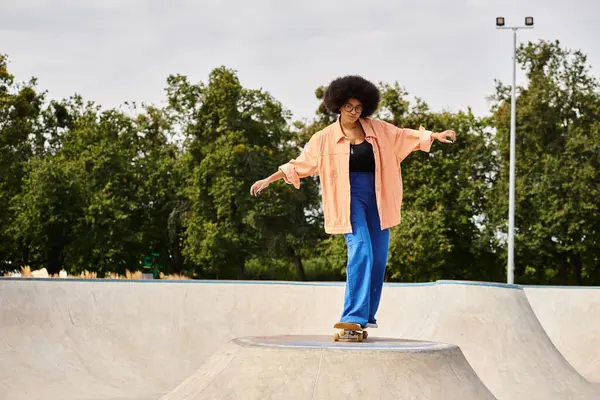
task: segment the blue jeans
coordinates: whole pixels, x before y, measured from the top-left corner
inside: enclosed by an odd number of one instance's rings
[[[375,194],[375,173],[355,172],[350,172],[351,192],[351,214],[352,232],[344,235],[348,251],[347,274],[344,307],[341,322],[359,323],[364,329],[367,323],[376,323],[375,316],[379,306],[388,256],[389,240],[389,229],[381,230],[380,221]]]

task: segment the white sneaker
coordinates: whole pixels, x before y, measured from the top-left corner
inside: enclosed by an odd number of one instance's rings
[[[368,328],[378,328],[378,327],[377,323],[367,323],[366,326]]]

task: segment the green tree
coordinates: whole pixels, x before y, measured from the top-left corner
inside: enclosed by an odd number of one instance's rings
[[[408,93],[397,84],[381,84],[382,104],[378,116],[398,126],[416,129],[421,125],[432,131],[455,130],[457,134],[457,142],[446,146],[434,145],[429,153],[417,152],[410,155],[401,165],[404,185],[404,198],[401,224],[392,230],[388,268],[391,280],[426,281],[440,279],[462,279],[495,280],[501,279],[502,269],[494,260],[494,248],[483,227],[488,194],[491,183],[488,174],[492,166],[490,138],[483,120],[474,116],[470,110],[453,114],[447,112],[435,113],[430,111],[428,105],[418,97],[413,107],[406,98]]]
[[[103,108],[76,95],[64,100],[45,102],[45,93],[37,92],[35,79],[20,84],[8,71],[8,58],[0,54],[0,272],[24,265],[46,266],[51,274],[64,267],[74,273],[86,269],[102,273],[137,269],[143,256],[159,252],[157,263],[166,265],[166,273],[191,273],[206,278],[297,279],[343,279],[347,260],[344,236],[324,234],[319,176],[304,178],[299,190],[281,180],[257,197],[249,196],[250,185],[276,171],[278,166],[297,156],[311,136],[337,119],[322,103],[325,87],[316,88],[317,109],[312,120],[291,122],[290,113],[266,91],[243,88],[234,71],[223,67],[212,70],[207,83],[190,83],[185,76],[173,75],[167,78],[167,108],[127,104],[129,110]],[[517,56],[527,75],[528,85],[517,89],[516,280],[521,283],[600,284],[600,243],[600,87],[582,52],[562,48],[559,42],[540,42],[520,46]],[[510,87],[497,81],[490,117],[476,118],[469,109],[455,113],[431,111],[423,99],[410,100],[401,85],[380,83],[382,103],[376,116],[401,127],[416,128],[422,125],[433,132],[453,128],[458,134],[455,144],[433,147],[430,153],[415,152],[402,162],[404,197],[401,224],[392,229],[387,279],[407,281],[427,281],[439,279],[505,280],[510,110]]]
[[[183,246],[184,222],[191,203],[182,194],[180,189],[184,183],[186,174],[182,161],[182,150],[177,146],[173,123],[166,110],[149,106],[136,117],[136,128],[139,142],[135,161],[142,180],[137,191],[137,200],[142,213],[141,221],[142,243],[149,253],[156,253],[160,255],[156,262],[168,266],[164,273],[185,273],[190,266],[186,263],[182,252]]]
[[[84,103],[80,96],[74,96],[68,100],[52,102],[44,112],[44,139],[39,147],[47,150],[34,156],[29,163],[24,187],[21,193],[13,197],[12,208],[16,216],[11,232],[13,237],[29,246],[33,263],[46,266],[50,273],[57,273],[62,267],[74,273],[86,269],[104,274],[110,272],[124,273],[125,269],[138,269],[141,257],[159,251],[162,259],[158,262],[170,265],[169,272],[179,272],[183,264],[178,241],[172,241],[168,233],[168,222],[175,193],[178,186],[175,164],[178,153],[176,146],[167,143],[170,126],[164,112],[148,106],[143,113],[137,114],[135,106],[131,111],[138,116],[132,117],[114,109],[103,111],[93,103]]]
[[[528,86],[518,90],[516,151],[515,280],[528,283],[598,284],[600,276],[598,268],[598,250],[600,246],[600,211],[598,207],[600,195],[600,145],[597,139],[600,132],[600,93],[598,81],[590,74],[586,56],[580,51],[562,48],[559,42],[539,42],[520,46],[516,57],[526,72]],[[491,98],[495,101],[492,123],[496,130],[497,160],[498,168],[494,178],[493,201],[490,208],[490,229],[506,234],[510,119],[510,88],[498,82],[495,95]]]
[[[249,195],[249,188],[254,181],[271,172],[290,155],[288,143],[292,137],[288,122],[289,114],[271,95],[263,91],[243,88],[234,72],[223,67],[212,71],[207,84],[191,84],[184,76],[170,76],[168,82],[169,109],[179,129],[186,137],[184,161],[189,172],[184,191],[191,204],[186,226],[183,254],[196,265],[198,276],[241,279],[246,277],[246,263],[253,257],[264,258],[266,254],[287,258],[296,266],[298,277],[303,278],[303,266],[297,249],[297,241],[307,223],[303,213],[310,203],[305,196],[292,196],[288,188],[283,187],[266,197],[254,200]],[[298,235],[281,237],[281,226],[296,226]]]
[[[12,237],[25,244],[29,252],[29,258],[28,262],[37,267],[45,266],[50,274],[57,274],[67,262],[68,248],[75,240],[78,235],[76,230],[77,224],[82,215],[82,189],[77,170],[78,166],[60,156],[51,157],[36,157],[28,164],[27,175],[24,180],[22,191],[12,199],[11,209],[15,216],[11,231]]]
[[[293,263],[296,279],[307,280],[306,265],[308,261],[311,280],[324,278],[331,275],[332,270],[339,270],[339,266],[326,262],[327,258],[314,249],[322,246],[322,240],[329,240],[324,231],[324,224],[321,203],[319,175],[302,179],[299,191],[280,180],[256,199],[262,203],[260,211],[249,215],[255,217],[251,226],[259,232],[260,246],[267,251],[261,252],[261,262],[268,263],[267,258],[288,259]],[[324,88],[320,87],[314,92],[319,104],[315,118],[311,121],[295,121],[294,129],[289,138],[278,148],[262,169],[264,177],[274,172],[278,166],[298,156],[312,135],[329,125],[335,118],[322,104]]]
[[[43,128],[41,121],[42,108],[44,100],[44,94],[36,92],[36,79],[23,83],[15,82],[15,78],[8,70],[8,59],[6,55],[0,54],[0,270],[13,269],[17,266],[29,263],[29,256],[30,250],[26,244],[17,240],[12,234],[10,228],[15,220],[15,215],[11,212],[10,205],[13,198],[21,193],[23,183],[26,173],[27,163],[34,154],[34,143],[39,143]]]

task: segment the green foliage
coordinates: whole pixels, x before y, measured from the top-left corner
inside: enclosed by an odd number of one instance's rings
[[[9,72],[7,56],[0,55],[0,272],[28,265],[55,273],[63,267],[73,273],[88,270],[103,274],[139,269],[141,259],[150,255],[165,273],[183,273],[199,278],[233,279],[344,280],[347,258],[344,236],[324,234],[319,176],[304,178],[299,190],[279,180],[257,197],[249,196],[250,186],[298,155],[311,136],[337,119],[322,103],[325,87],[315,88],[315,117],[308,121],[292,121],[288,110],[267,92],[243,87],[234,71],[224,67],[213,69],[206,82],[193,83],[180,74],[167,77],[166,107],[126,105],[127,109],[104,109],[75,95],[67,99],[47,102],[33,79],[21,84]],[[517,55],[527,74],[528,84],[517,91],[516,280],[523,283],[600,284],[600,179],[600,90],[583,53],[562,48],[559,43],[538,42],[522,46]],[[490,116],[476,118],[469,109],[455,113],[431,111],[424,99],[411,99],[398,82],[381,83],[382,104],[376,116],[402,127],[457,131],[457,142],[450,145],[435,143],[430,153],[414,152],[402,164],[404,195],[401,225],[392,228],[387,279],[397,281],[430,281],[438,279],[505,281],[510,108],[510,88],[497,81]]]
[[[600,215],[598,206],[600,195],[599,167],[600,163],[599,125],[600,117],[600,85],[590,73],[586,64],[586,57],[580,52],[561,48],[559,43],[541,42],[519,47],[518,59],[525,67],[529,83],[528,88],[520,88],[517,102],[516,181],[516,198],[515,279],[526,282],[572,284],[599,284],[598,258],[600,242]],[[497,131],[495,144],[498,149],[498,172],[493,180],[492,201],[489,209],[490,223],[488,229],[506,232],[508,173],[508,149],[510,125],[510,105],[506,87],[498,83],[493,117],[491,122]]]
[[[27,83],[18,83],[8,70],[8,60],[7,56],[0,54],[0,269],[8,267],[9,262],[13,262],[19,265],[27,261],[29,252],[25,245],[13,236],[10,228],[16,217],[10,210],[11,200],[21,192],[29,160],[34,156],[34,150],[39,150],[38,144],[42,136],[41,109],[44,99],[43,94],[37,93],[34,79]]]
[[[185,234],[184,255],[199,267],[195,270],[199,277],[244,278],[247,260],[254,254],[264,261],[268,258],[279,257],[290,259],[297,264],[298,278],[303,279],[304,273],[297,249],[302,248],[314,230],[311,223],[304,216],[304,212],[318,203],[315,185],[305,185],[299,195],[287,187],[276,187],[255,200],[248,195],[252,183],[270,173],[294,155],[289,143],[292,137],[288,122],[289,114],[275,99],[263,91],[246,89],[241,86],[234,72],[225,68],[217,68],[211,74],[207,84],[191,84],[182,76],[170,77],[169,97],[170,113],[184,115],[179,120],[184,124],[188,139],[189,155],[186,159],[189,172],[185,194],[192,204]],[[287,234],[282,234],[286,228],[291,228]]]
[[[440,279],[463,279],[496,280],[502,279],[502,266],[495,262],[492,254],[494,249],[486,238],[480,222],[486,218],[487,199],[490,186],[489,172],[493,169],[491,138],[484,122],[469,111],[455,114],[431,112],[427,104],[418,98],[413,107],[406,98],[407,94],[398,84],[392,85],[381,84],[382,106],[378,116],[400,126],[416,129],[421,125],[433,131],[452,129],[457,132],[457,142],[450,145],[435,143],[429,153],[414,152],[401,164],[404,192],[401,224],[392,229],[388,267],[389,277],[394,280],[425,281]],[[486,262],[485,269],[480,264],[485,258]]]
[[[11,232],[17,241],[25,244],[29,254],[28,262],[35,265],[46,264],[49,270],[56,274],[62,265],[69,262],[64,258],[68,253],[67,249],[77,236],[77,224],[83,216],[82,202],[84,190],[79,179],[77,166],[61,157],[43,158],[38,157],[30,161],[28,173],[23,183],[22,191],[12,199],[11,210],[15,216],[14,222],[11,226]]]

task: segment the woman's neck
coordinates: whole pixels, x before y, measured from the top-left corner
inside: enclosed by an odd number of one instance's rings
[[[349,122],[347,121],[342,117],[340,120],[341,125],[344,130],[352,130],[360,126],[360,124],[359,120],[357,120],[354,122]]]

